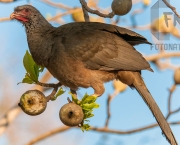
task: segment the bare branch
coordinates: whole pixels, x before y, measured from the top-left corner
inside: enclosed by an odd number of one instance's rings
[[[60,133],[66,131],[70,129],[70,127],[64,126],[61,127],[56,129],[55,129],[40,136],[39,136],[28,143],[25,145],[32,145],[38,142],[51,136],[55,134]]]
[[[47,102],[48,102],[54,97],[58,90],[58,88],[54,88],[50,95],[49,94],[46,98]]]
[[[87,11],[82,3],[82,0],[80,0],[80,4],[81,3],[84,16],[84,20],[87,22],[90,22],[90,19]]]
[[[18,115],[22,112],[20,107],[17,105],[15,105],[15,106],[8,110],[4,116],[0,119],[0,135],[1,135],[5,132],[7,128],[15,119]],[[40,81],[48,81],[50,79],[50,75],[49,72],[46,72],[42,78],[41,77]],[[39,86],[33,86],[32,90],[33,89],[35,89],[35,88],[39,90],[43,91],[43,88]]]
[[[153,128],[159,126],[158,124],[154,124],[144,127],[132,130],[126,131],[122,131],[109,129],[105,127],[106,128],[101,128],[91,127],[90,130],[93,131],[101,132],[106,133],[121,134],[130,134],[142,131]],[[59,128],[58,128],[44,134],[34,139],[27,144],[25,145],[33,145],[33,144],[38,142],[49,137],[58,133],[60,133],[68,130],[72,128],[70,127],[64,126]],[[168,124],[173,125],[179,125],[180,123],[180,122],[171,122]],[[77,128],[79,129],[78,126]]]
[[[80,0],[81,3],[84,8],[89,12],[93,14],[95,14],[101,17],[108,18],[113,18],[114,17],[114,13],[112,12],[108,14],[103,14],[98,11],[99,10],[94,10],[90,9],[85,1],[86,0]]]
[[[6,3],[15,2],[17,0],[0,0],[0,2]]]
[[[11,21],[11,19],[7,17],[8,18],[0,18],[0,22]]]
[[[49,5],[63,9],[68,10],[72,9],[72,8],[66,5],[60,3],[56,3],[49,0],[41,0],[41,2],[43,2]]]
[[[57,88],[63,85],[60,83],[60,82],[56,84],[51,84],[43,83],[38,81],[37,83],[36,81],[36,84],[44,87]]]
[[[13,122],[14,118],[16,118],[21,111],[20,106],[19,108],[17,104],[16,106],[15,106],[9,110],[8,111],[0,120],[0,135],[2,135],[10,123],[11,124]]]
[[[109,121],[111,116],[110,109],[111,96],[109,94],[107,101],[107,117],[105,127],[108,127]]]
[[[171,63],[172,62],[165,60],[167,61],[154,60],[156,61],[152,61],[158,68],[158,69],[162,70],[166,69],[170,69],[174,71],[175,70],[180,66],[176,65],[175,65]]]
[[[52,17],[46,20],[50,21],[48,22],[52,21],[56,21],[56,19],[58,19],[64,16],[77,12],[81,11],[81,8],[75,8],[73,9],[72,9],[63,13],[58,14],[53,17]]]
[[[175,7],[171,6],[166,0],[162,0],[166,5],[168,7],[176,14],[176,16],[180,18],[180,16],[177,12]]]
[[[91,127],[90,130],[94,130],[94,131],[107,133],[120,134],[130,134],[142,131],[149,129],[151,129],[160,125],[157,124],[154,124],[144,127],[132,130],[127,131],[123,131],[113,130],[106,128],[101,128]],[[179,125],[180,123],[180,122],[171,122],[168,124],[173,125]]]
[[[160,53],[148,56],[145,56],[146,60],[149,61],[153,61],[164,58],[178,57],[180,57],[180,53],[176,52],[172,52],[174,53],[170,52],[166,53],[168,52],[163,52],[165,53]]]
[[[113,99],[117,96],[119,92],[118,93],[115,89],[115,91],[112,95],[108,95],[107,104],[107,117],[105,125],[105,128],[108,127],[109,121],[111,116],[110,109],[110,104]]]
[[[168,104],[168,113],[166,117],[166,120],[172,115],[178,112],[180,112],[180,108],[177,109],[173,111],[171,109],[172,95],[176,88],[176,87],[175,83],[169,91]]]
[[[141,0],[132,0],[133,5],[137,4],[143,1]]]

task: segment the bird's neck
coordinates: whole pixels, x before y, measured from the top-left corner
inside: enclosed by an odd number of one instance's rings
[[[26,26],[27,39],[28,43],[29,49],[34,60],[37,64],[42,66],[46,66],[48,65],[48,61],[51,55],[51,50],[53,43],[53,38],[52,34],[54,30],[54,26],[53,28],[50,24],[42,23],[44,24],[38,24],[40,25],[34,24],[29,25],[31,26]]]
[[[38,33],[42,31],[43,31],[44,27],[45,29],[49,29],[53,27],[43,16],[41,16],[33,20],[31,20],[27,23],[25,23],[26,33],[30,35],[34,33]]]

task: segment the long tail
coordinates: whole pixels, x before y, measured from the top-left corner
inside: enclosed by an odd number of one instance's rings
[[[166,138],[171,145],[178,145],[178,144],[173,134],[169,125],[165,119],[163,115],[155,101],[150,93],[147,88],[140,74],[141,73],[134,72],[136,73],[132,73],[136,76],[135,77],[133,85],[142,97],[144,101],[145,101],[147,105],[150,109],[157,121],[163,133],[166,137]]]

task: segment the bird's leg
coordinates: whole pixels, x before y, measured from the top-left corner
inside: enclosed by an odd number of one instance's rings
[[[70,89],[71,93],[72,93],[73,97],[77,99],[77,94],[75,90]]]
[[[105,90],[104,86],[102,82],[97,82],[93,84],[92,87],[94,90],[94,94],[90,96],[92,96],[99,97],[103,94]]]

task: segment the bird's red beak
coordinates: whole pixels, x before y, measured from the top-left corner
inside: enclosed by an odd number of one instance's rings
[[[28,22],[28,20],[24,15],[19,12],[15,12],[17,11],[13,12],[10,16],[10,19],[16,19],[23,22]]]

